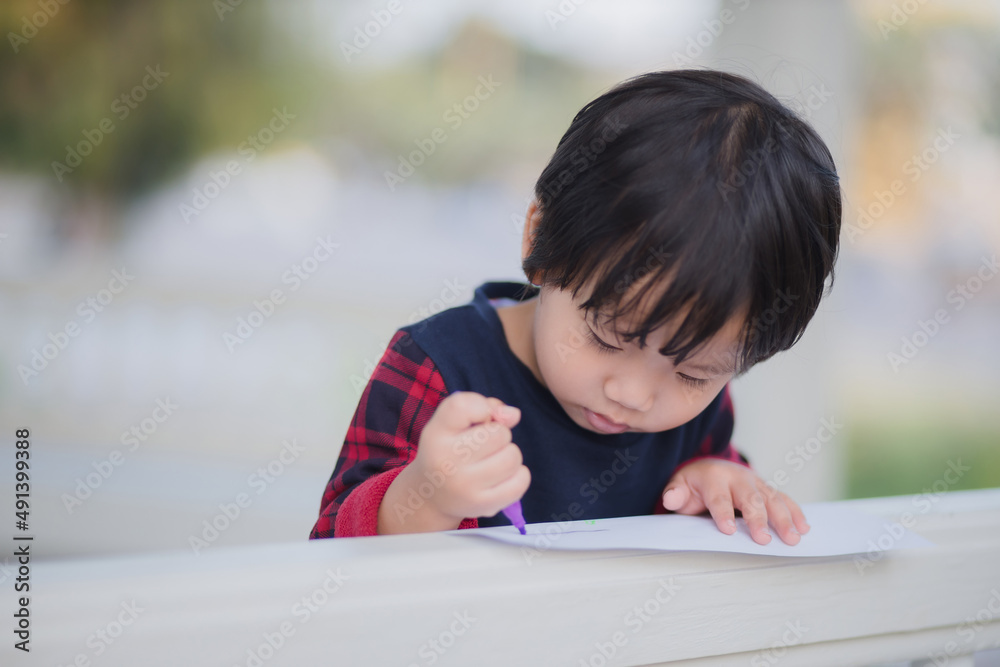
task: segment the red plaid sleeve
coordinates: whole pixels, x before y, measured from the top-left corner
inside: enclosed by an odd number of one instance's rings
[[[695,461],[707,458],[717,458],[730,461],[744,465],[752,469],[747,458],[733,447],[731,440],[734,424],[734,412],[728,382],[722,390],[722,399],[719,411],[708,433],[702,441],[697,455],[681,462],[675,469],[675,473],[683,467]],[[660,499],[654,509],[654,514],[668,513]]]
[[[439,404],[448,393],[440,373],[433,362],[405,331],[397,331],[364,390],[346,436],[338,460],[322,497],[319,517],[310,533],[309,539],[377,535],[379,506],[391,482],[415,458],[421,432]],[[466,518],[458,528],[474,528],[478,526],[477,518]]]

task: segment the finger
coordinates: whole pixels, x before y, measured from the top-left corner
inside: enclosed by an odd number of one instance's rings
[[[771,540],[771,535],[767,527],[767,515],[764,496],[755,486],[750,486],[741,494],[737,495],[737,506],[741,511],[754,541],[763,545],[768,544]]]
[[[514,406],[507,405],[498,399],[490,397],[489,401],[496,401],[492,404],[491,415],[492,419],[503,424],[508,428],[512,428],[520,421],[521,413],[520,409]]]
[[[667,510],[688,515],[696,515],[705,511],[706,507],[696,489],[690,485],[689,479],[682,476],[679,476],[669,482],[663,493],[662,499]]]
[[[786,499],[783,494],[775,492],[769,496],[766,504],[769,520],[775,531],[786,544],[793,545],[798,544],[801,538],[793,523],[791,511],[786,503]],[[791,502],[789,498],[787,502]]]
[[[691,494],[688,486],[685,482],[678,481],[668,486],[663,493],[663,503],[665,508],[672,511],[679,511],[689,501]]]
[[[735,516],[733,499],[729,487],[724,485],[717,488],[713,488],[704,498],[706,506],[717,525],[721,531],[727,534],[732,534],[736,532]]]
[[[800,534],[804,534],[808,532],[810,528],[800,507],[796,502],[786,495],[782,494],[786,503],[789,508],[794,525]]]
[[[447,396],[438,407],[434,415],[442,429],[451,433],[456,434],[466,430],[473,425],[488,421],[491,417],[493,405],[488,398],[476,392],[466,391],[457,391]]]
[[[495,397],[487,397],[486,400],[489,406],[489,415],[488,419],[493,419],[499,421],[503,421],[502,412],[502,408],[506,406],[501,400]]]
[[[474,463],[488,458],[511,444],[512,436],[511,430],[498,421],[489,421],[469,428],[454,439],[453,446],[455,453],[462,456],[467,463]]]
[[[492,516],[514,502],[520,500],[530,486],[531,476],[529,469],[525,466],[521,465],[514,474],[499,484],[486,490],[482,495],[481,503],[484,508],[483,516]]]
[[[519,447],[512,443],[508,443],[490,455],[476,462],[469,466],[468,473],[480,488],[491,488],[509,478],[523,462],[523,456]]]

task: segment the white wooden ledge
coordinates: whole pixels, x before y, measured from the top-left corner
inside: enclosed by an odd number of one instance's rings
[[[907,511],[917,517],[913,530],[936,543],[936,547],[887,553],[860,572],[856,557],[794,558],[715,553],[657,553],[637,551],[546,552],[529,563],[519,548],[479,538],[434,534],[338,539],[237,548],[215,548],[198,557],[187,551],[115,558],[34,563],[32,570],[32,652],[27,662],[5,642],[3,664],[171,666],[378,665],[672,665],[851,666],[898,660],[934,660],[955,667],[971,663],[971,653],[1000,646],[1000,489],[946,493],[933,499],[905,496],[843,502],[893,521]]]

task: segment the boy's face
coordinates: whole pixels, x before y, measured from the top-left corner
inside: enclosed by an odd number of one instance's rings
[[[538,297],[524,304],[526,308],[519,356],[555,397],[568,415],[581,427],[598,433],[657,432],[675,428],[691,420],[706,408],[733,376],[741,318],[735,316],[708,342],[679,365],[658,352],[682,320],[678,317],[651,333],[640,350],[638,338],[626,343],[609,327],[586,315],[578,306],[589,297],[591,285],[587,283],[574,300],[571,292],[544,285]],[[621,320],[614,325],[618,331],[629,331],[635,322]],[[615,348],[609,350],[598,341]]]
[[[625,344],[608,326],[599,326],[592,317],[587,318],[578,307],[587,297],[582,291],[575,300],[569,292],[546,286],[536,300],[531,329],[535,366],[531,369],[559,402],[568,415],[581,427],[600,433],[657,432],[675,428],[691,420],[706,408],[733,376],[734,355],[741,322],[733,319],[703,348],[679,365],[659,353],[676,324],[666,325],[650,334],[641,350],[637,339]],[[598,340],[617,349],[606,349]],[[619,323],[620,330],[627,330]]]

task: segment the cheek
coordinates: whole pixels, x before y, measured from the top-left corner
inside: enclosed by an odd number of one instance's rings
[[[682,409],[684,422],[692,420],[705,409],[710,402],[710,400],[705,400],[702,398],[697,399],[693,398],[688,398],[683,404],[683,408]]]
[[[701,412],[707,405],[715,394],[711,388],[707,389],[694,388],[682,381],[678,381],[675,394],[678,405],[693,416]]]
[[[711,402],[717,392],[711,389],[702,391],[694,389],[678,381],[665,393],[663,398],[657,407],[663,417],[663,423],[656,426],[655,430],[667,430],[678,427],[690,421],[700,414]]]
[[[541,335],[536,342],[536,357],[539,368],[550,388],[562,393],[575,393],[597,369],[597,365],[592,358],[585,340],[569,331],[565,331],[560,335]]]

